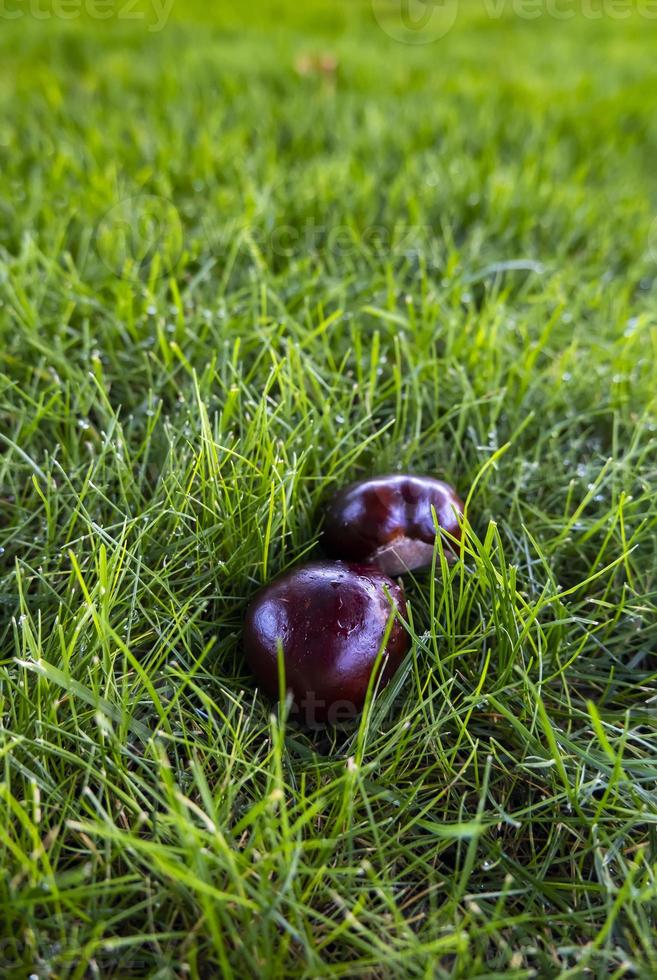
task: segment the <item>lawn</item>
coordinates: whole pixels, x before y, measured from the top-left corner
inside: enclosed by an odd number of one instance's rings
[[[572,20],[510,3],[463,3],[445,36],[401,34],[393,0],[203,5],[193,0],[118,8],[107,21],[91,5],[44,7],[17,0],[0,11],[0,971],[7,978],[256,977],[288,978],[656,977],[657,902],[657,22],[648,12],[621,18],[622,3],[572,3]],[[468,503],[462,560],[408,580],[403,615],[413,648],[393,683],[373,700],[356,727],[308,732],[260,695],[242,657],[241,628],[247,603],[263,582],[317,552],[320,504],[333,489],[359,476],[401,469],[434,474],[454,482]]]

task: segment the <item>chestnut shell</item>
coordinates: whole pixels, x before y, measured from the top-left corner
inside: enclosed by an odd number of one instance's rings
[[[397,608],[403,605],[403,591],[400,586],[373,567],[336,562],[318,561],[301,566],[280,577],[259,592],[248,608],[244,631],[244,645],[247,661],[264,691],[274,700],[279,697],[278,648],[282,645],[287,689],[292,692],[296,716],[310,725],[317,721],[334,723],[356,715],[364,705],[370,678],[392,611],[391,600]],[[392,626],[382,662],[381,685],[385,685],[395,673],[410,645],[409,636],[396,618]]]
[[[458,519],[465,507],[452,486],[433,477],[395,474],[359,481],[339,491],[326,509],[322,543],[328,555],[341,559],[374,564],[386,574],[394,576],[429,566],[432,562],[436,533],[431,506],[435,509],[439,526],[457,540],[462,536]],[[455,558],[452,543],[445,537],[445,552],[447,557]]]

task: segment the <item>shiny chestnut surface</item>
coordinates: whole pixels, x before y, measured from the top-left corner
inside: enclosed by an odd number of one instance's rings
[[[394,606],[402,607],[403,593],[401,587],[375,568],[339,562],[313,562],[292,570],[261,590],[248,608],[244,631],[244,644],[247,661],[265,692],[275,700],[279,696],[278,649],[282,645],[287,689],[292,691],[296,717],[311,725],[316,721],[334,723],[355,715],[363,707],[370,678]],[[399,621],[394,620],[382,663],[381,685],[387,683],[396,671],[409,647],[409,638]]]
[[[388,475],[357,482],[339,491],[326,510],[323,538],[324,549],[332,556],[347,560],[372,563],[387,575],[397,575],[431,565],[436,533],[431,507],[435,508],[439,526],[458,540],[461,535],[458,517],[463,514],[463,503],[449,484],[431,477],[404,475]],[[445,538],[445,553],[453,556],[453,545]]]

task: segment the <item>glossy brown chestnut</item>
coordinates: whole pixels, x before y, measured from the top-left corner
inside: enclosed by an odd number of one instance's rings
[[[394,576],[429,566],[432,562],[436,533],[432,511],[434,507],[439,527],[458,540],[461,534],[458,518],[463,514],[463,504],[452,487],[444,482],[430,477],[406,475],[388,475],[361,481],[339,491],[326,510],[322,544],[329,555],[346,560],[372,563],[386,574]],[[453,544],[445,537],[445,556],[454,558]]]
[[[335,723],[356,715],[364,705],[369,681],[394,607],[402,607],[403,592],[399,585],[373,567],[338,562],[313,562],[294,569],[261,590],[247,611],[244,633],[244,644],[247,661],[266,693],[275,700],[279,695],[278,655],[279,643],[283,652],[287,688],[292,692],[296,716],[309,725],[319,722]],[[386,684],[396,671],[409,647],[409,638],[399,620],[394,619],[382,661],[381,685]]]

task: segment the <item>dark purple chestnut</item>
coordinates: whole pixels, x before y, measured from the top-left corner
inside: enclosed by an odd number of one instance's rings
[[[336,723],[355,716],[363,706],[371,675],[394,607],[401,608],[404,596],[401,587],[375,568],[347,563],[318,561],[301,566],[280,577],[259,592],[247,611],[244,633],[244,644],[247,661],[265,692],[275,700],[279,695],[278,648],[282,648],[287,689],[292,692],[296,713],[311,726],[316,722]],[[381,686],[389,682],[409,648],[409,636],[397,618],[393,622],[382,660]]]
[[[459,520],[465,507],[453,488],[445,482],[427,476],[387,475],[360,481],[340,490],[327,508],[323,534],[323,545],[329,555],[341,559],[375,564],[385,574],[394,576],[428,566],[432,563],[436,533],[432,511],[434,507],[439,527],[459,541],[461,535]],[[453,544],[445,537],[445,553],[448,558],[454,559]]]

